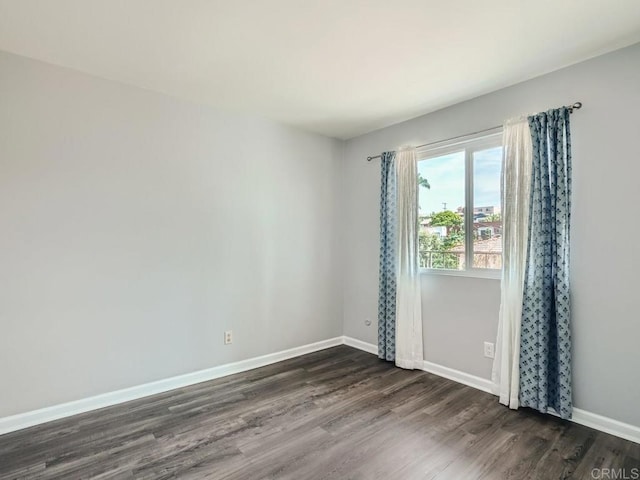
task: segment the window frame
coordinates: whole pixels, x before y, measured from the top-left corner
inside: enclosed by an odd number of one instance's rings
[[[502,279],[502,269],[473,268],[473,236],[474,208],[473,204],[474,184],[474,161],[473,156],[475,152],[500,146],[504,148],[502,138],[502,126],[482,132],[468,135],[451,140],[439,142],[417,149],[417,163],[464,150],[465,194],[465,213],[464,220],[465,242],[465,270],[439,269],[420,267],[420,274],[456,276],[491,279]]]

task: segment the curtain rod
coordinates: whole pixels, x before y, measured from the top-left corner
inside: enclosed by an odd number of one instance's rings
[[[502,127],[502,125],[496,126],[477,131],[462,135],[457,136],[442,140],[427,143],[416,146],[415,148],[419,148],[457,139],[478,134],[486,132],[497,129]],[[571,105],[564,106],[569,110],[570,115],[575,110],[579,109],[583,106],[582,102],[577,101]],[[377,158],[381,158],[381,155],[377,155],[375,156],[368,156],[366,161],[370,161]]]

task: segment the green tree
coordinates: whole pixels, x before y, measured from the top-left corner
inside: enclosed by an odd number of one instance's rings
[[[495,214],[490,214],[485,217],[480,221],[484,222],[500,222],[501,220],[501,214],[499,213],[493,213]]]
[[[420,266],[429,268],[440,269],[459,269],[459,254],[453,252],[449,252],[450,249],[464,242],[464,236],[461,232],[461,227],[463,222],[459,215],[451,211],[443,211],[445,212],[433,213],[430,217],[430,226],[447,226],[447,236],[443,237],[423,230],[419,230],[419,240]],[[418,186],[430,189],[430,182],[419,173],[418,176]],[[422,216],[418,218],[420,224],[427,217]]]
[[[463,220],[461,216],[454,212],[449,210],[445,210],[437,213],[432,213],[430,219],[430,226],[442,226],[447,227],[447,235],[443,237],[425,232],[419,239],[421,251],[421,264],[428,267],[446,269],[459,269],[460,256],[458,252],[449,251],[456,246],[464,244]]]
[[[439,269],[459,269],[459,254],[447,251],[454,245],[450,245],[450,236],[443,238],[438,235],[433,234],[423,231],[419,232],[420,258],[420,267]]]
[[[454,231],[459,231],[463,223],[463,220],[461,216],[454,212],[449,210],[445,210],[437,213],[432,213],[430,225],[433,226],[445,226]]]
[[[443,240],[443,250],[449,250],[464,243],[464,234],[460,231],[455,231],[449,233]]]
[[[419,172],[418,174],[418,185],[423,187],[427,189],[430,189],[430,184],[426,178],[422,177],[422,176]]]

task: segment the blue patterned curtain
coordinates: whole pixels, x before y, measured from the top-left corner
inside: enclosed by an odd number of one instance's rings
[[[545,413],[552,407],[563,418],[570,418],[572,413],[570,304],[569,295],[569,246],[571,179],[571,149],[569,111],[565,107],[534,115],[528,118],[532,138],[533,154],[529,240],[524,290],[520,348],[520,405],[533,408]]]
[[[388,361],[395,361],[396,327],[396,243],[395,239],[397,218],[396,211],[396,193],[395,152],[386,152],[381,155],[381,184],[380,207],[380,253],[379,276],[378,327],[378,357]]]

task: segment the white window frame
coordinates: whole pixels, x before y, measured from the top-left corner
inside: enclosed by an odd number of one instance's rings
[[[465,213],[464,220],[465,242],[465,270],[420,268],[420,273],[431,275],[443,275],[495,279],[502,279],[502,269],[473,268],[473,223],[474,219],[473,194],[473,153],[477,151],[502,146],[502,127],[477,134],[473,134],[447,141],[440,142],[426,146],[417,150],[417,157],[419,162],[457,152],[464,148],[465,154]],[[464,144],[472,144],[468,146]]]

